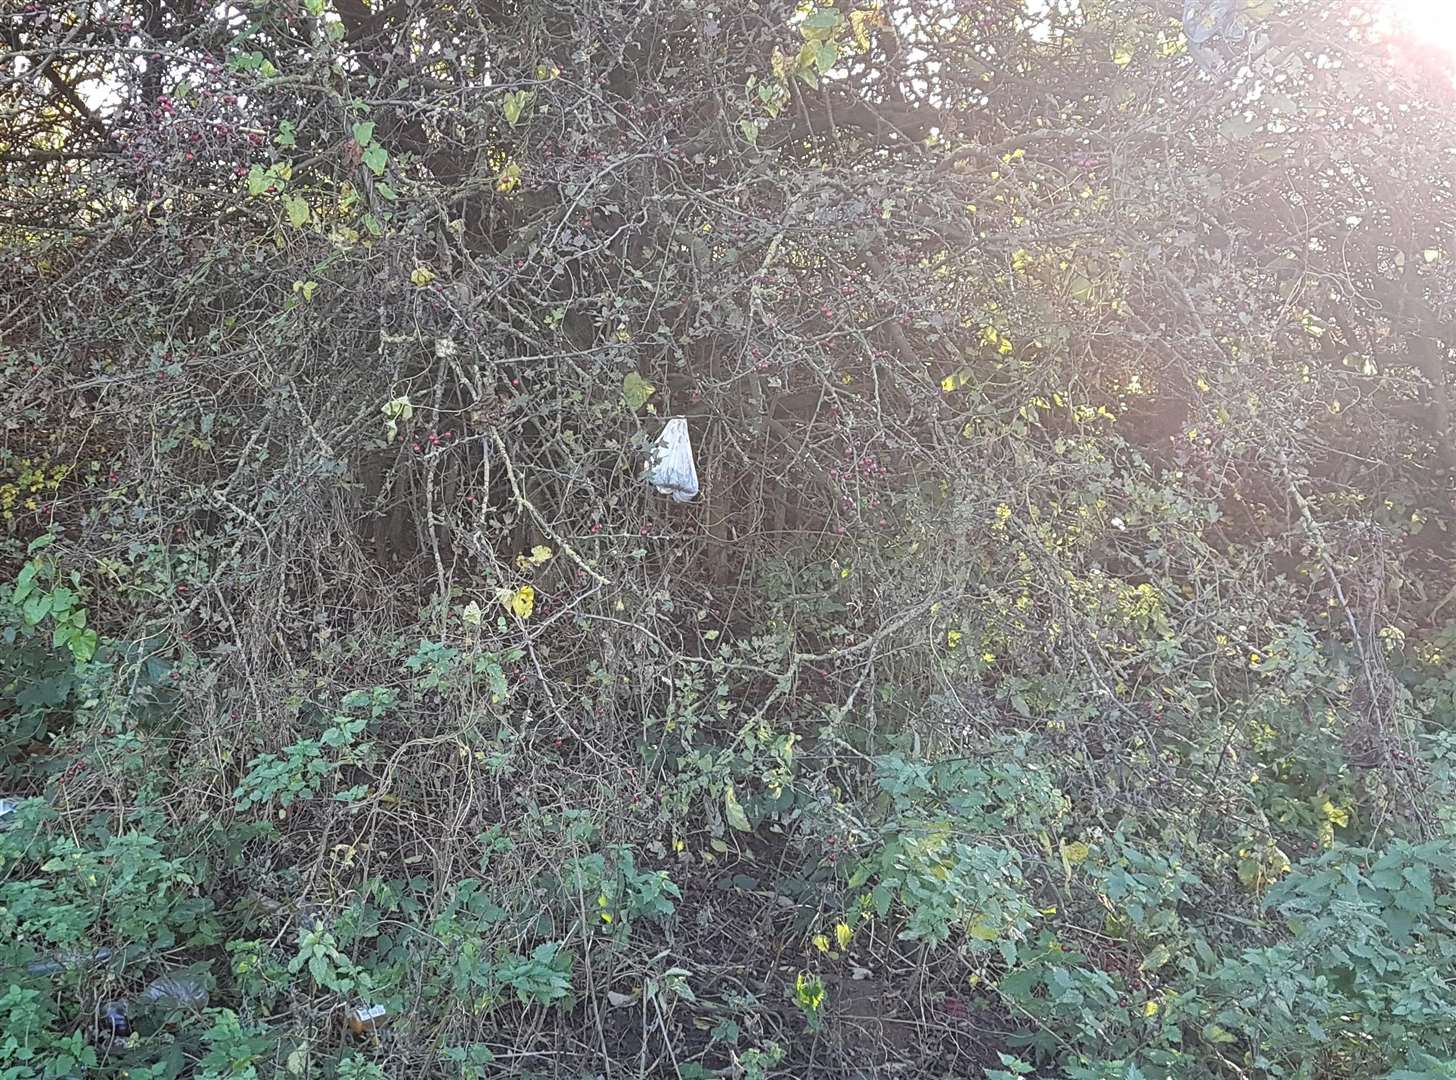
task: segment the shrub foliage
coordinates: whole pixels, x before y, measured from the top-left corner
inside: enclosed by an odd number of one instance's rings
[[[1334,0],[802,0],[251,0],[46,0],[0,22],[0,564],[0,794],[17,801],[0,834],[0,1077],[987,1076],[1436,1080],[1456,1074],[1456,670],[1453,648],[1453,87],[1447,56],[1377,5]],[[642,482],[647,453],[667,417],[687,418],[703,493],[679,504]],[[130,1035],[98,1032],[122,1001]]]

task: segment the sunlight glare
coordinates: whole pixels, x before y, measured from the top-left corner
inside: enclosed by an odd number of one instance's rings
[[[1456,53],[1456,0],[1385,0],[1390,13],[1398,23],[1400,30],[1411,35],[1416,41],[1436,47],[1447,53]]]

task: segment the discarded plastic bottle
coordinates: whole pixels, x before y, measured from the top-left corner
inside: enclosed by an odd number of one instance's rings
[[[100,1008],[98,1019],[98,1031],[103,1037],[124,1038],[131,1034],[131,1027],[127,1010],[127,1001],[106,1001]]]
[[[210,995],[205,982],[198,974],[180,972],[161,976],[148,983],[139,995],[139,999],[146,1004],[166,1008],[183,1008],[194,1011],[200,1011],[208,1006]]]
[[[71,968],[78,967],[87,962],[85,958],[75,953],[64,953],[50,959],[33,961],[27,964],[25,969],[27,974],[33,976],[47,976],[60,974]],[[113,949],[106,947],[95,949],[90,955],[89,961],[90,965],[99,965],[108,961],[113,954]]]
[[[351,1009],[347,1015],[347,1024],[356,1035],[363,1035],[377,1030],[384,1022],[389,1012],[384,1005],[361,1006]]]

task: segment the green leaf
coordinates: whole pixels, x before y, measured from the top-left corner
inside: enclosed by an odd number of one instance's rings
[[[1295,100],[1288,95],[1273,91],[1265,91],[1262,96],[1262,100],[1268,104],[1274,112],[1289,115],[1293,115],[1299,112],[1299,107]]]
[[[1148,953],[1141,966],[1141,970],[1148,971],[1154,971],[1165,965],[1171,957],[1170,949],[1164,944],[1158,944]]]
[[[625,403],[631,411],[635,412],[641,409],[655,392],[655,387],[647,382],[637,372],[633,371],[624,376],[622,387],[622,396]]]
[[[98,643],[98,636],[94,630],[89,629],[78,632],[70,638],[67,644],[75,660],[82,662],[90,661],[96,654]]]
[[[248,192],[250,196],[258,196],[265,192],[272,182],[272,177],[260,166],[255,164],[250,168],[247,178]]]
[[[534,96],[534,91],[521,90],[506,94],[503,101],[503,113],[509,125],[514,128],[526,107],[530,104]]]
[[[361,147],[368,147],[372,141],[375,125],[374,121],[364,121],[353,124],[352,133],[355,140]]]
[[[1237,1041],[1235,1036],[1216,1023],[1208,1023],[1202,1030],[1202,1036],[1208,1042],[1216,1044],[1227,1044]]]
[[[842,23],[842,14],[832,6],[818,9],[804,19],[800,26],[801,36],[808,42],[825,42]]]
[[[377,144],[373,144],[362,154],[362,160],[366,167],[376,176],[382,175],[388,162],[388,153]]]
[[[817,73],[822,75],[828,72],[838,60],[838,47],[831,43],[824,42],[816,45],[814,61]]]
[[[396,193],[390,185],[381,181],[374,185],[374,191],[387,201],[395,201],[397,197]]]
[[[734,829],[741,832],[751,832],[751,826],[745,813],[736,796],[734,786],[730,783],[724,790],[724,810],[728,824]]]
[[[1219,131],[1225,138],[1236,141],[1246,139],[1261,127],[1259,121],[1240,114],[1226,119],[1219,127]]]
[[[49,593],[34,593],[27,599],[22,608],[22,615],[27,624],[34,626],[41,622],[50,611],[51,599]]]
[[[301,196],[290,196],[284,199],[284,206],[290,223],[297,228],[301,228],[310,220],[311,212],[309,205]]]
[[[11,604],[19,604],[25,601],[34,589],[34,579],[39,568],[36,563],[28,563],[22,569],[17,577],[15,590],[11,600]]]

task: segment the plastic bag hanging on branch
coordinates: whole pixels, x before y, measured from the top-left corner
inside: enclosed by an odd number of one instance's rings
[[[652,447],[652,456],[646,479],[660,493],[669,495],[676,502],[689,502],[699,494],[699,485],[687,422],[683,417],[668,420],[661,434]]]

